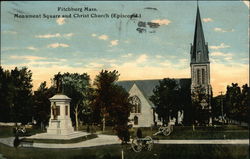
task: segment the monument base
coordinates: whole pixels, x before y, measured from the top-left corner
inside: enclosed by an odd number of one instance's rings
[[[27,137],[25,138],[30,139],[45,139],[60,140],[70,140],[76,138],[82,137],[90,135],[89,133],[76,131],[65,135],[60,134],[62,135],[47,133],[42,133]]]

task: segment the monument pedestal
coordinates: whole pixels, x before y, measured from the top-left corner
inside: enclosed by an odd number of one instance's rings
[[[51,116],[49,121],[49,125],[47,129],[47,133],[40,133],[26,138],[31,139],[47,139],[66,140],[70,140],[76,138],[83,137],[89,135],[88,133],[84,132],[80,132],[74,131],[74,130],[70,116],[70,103],[71,99],[65,95],[61,94],[56,94],[51,98],[49,99],[51,103]]]

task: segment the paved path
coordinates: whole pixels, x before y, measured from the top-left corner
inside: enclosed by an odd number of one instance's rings
[[[118,138],[117,136],[109,135],[100,135],[102,134],[98,135],[98,138],[91,139],[86,141],[78,142],[80,143],[66,144],[53,144],[39,143],[35,143],[34,142],[33,147],[44,148],[76,148],[89,147],[100,146],[116,144],[120,144],[121,142]],[[154,143],[157,144],[240,144],[249,145],[249,140],[247,139],[236,139],[232,140],[154,140]],[[9,137],[11,138],[0,138],[0,142],[2,143],[10,146],[13,147],[13,143],[14,137]]]

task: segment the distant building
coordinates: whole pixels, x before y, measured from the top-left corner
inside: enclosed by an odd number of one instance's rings
[[[190,66],[191,68],[191,78],[175,79],[176,83],[178,84],[179,88],[186,89],[190,89],[191,93],[195,93],[196,88],[199,87],[203,88],[205,94],[209,96],[212,94],[212,89],[210,83],[210,67],[208,45],[205,41],[199,9],[199,7],[197,7],[195,30],[193,42],[191,45],[191,52],[190,50],[191,58]],[[134,106],[132,110],[129,118],[132,122],[130,123],[135,127],[149,127],[155,124],[154,122],[159,122],[156,114],[153,109],[155,107],[153,103],[148,99],[153,95],[153,89],[159,84],[160,79],[154,80],[139,80],[123,81],[119,81],[117,84],[125,88],[130,95],[131,101]],[[209,99],[204,102],[205,107],[203,109],[208,110],[208,113],[211,112],[211,103]],[[179,112],[180,116],[178,116],[179,120],[183,117],[183,113]],[[184,119],[185,117],[185,111],[184,113]]]

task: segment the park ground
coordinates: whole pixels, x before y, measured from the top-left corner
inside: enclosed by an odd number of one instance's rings
[[[2,144],[0,144],[0,158],[15,159],[41,159],[45,158],[50,159],[50,158],[61,159],[108,159],[121,159],[121,152],[123,149],[124,155],[124,159],[162,159],[166,158],[173,159],[191,159],[196,158],[209,159],[213,158],[224,159],[249,159],[249,144],[179,144],[154,144],[153,151],[143,151],[139,153],[136,153],[131,150],[130,145],[122,145],[120,144],[80,148],[66,149],[58,149],[36,148],[24,148],[20,147],[16,148],[12,147]],[[168,140],[179,139],[177,140],[186,139],[190,140],[193,139],[199,140],[218,139],[249,139],[249,132],[248,128],[241,127],[233,125],[226,126],[210,127],[206,128],[202,127],[196,127],[194,132],[192,127],[175,127],[174,131],[171,135],[167,137],[159,136],[155,137],[155,140]],[[0,127],[0,138],[5,138],[13,136],[12,129],[11,127]],[[156,129],[142,128],[143,136],[151,135],[158,130]],[[37,129],[33,129],[28,131],[31,135],[40,131]],[[113,134],[111,129],[107,128],[106,132],[103,134]],[[131,135],[133,136],[135,130],[131,129]]]

